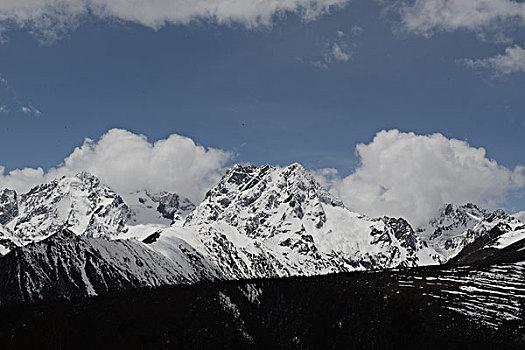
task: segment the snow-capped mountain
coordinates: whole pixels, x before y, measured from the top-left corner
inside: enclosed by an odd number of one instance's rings
[[[25,194],[19,195],[16,203],[18,215],[11,215],[9,220],[4,223],[23,244],[29,243],[43,239],[65,227],[78,234],[82,234],[90,237],[115,236],[122,230],[131,212],[120,196],[107,186],[101,183],[99,179],[87,173],[81,173],[75,176],[67,177],[65,176],[35,187]]]
[[[410,225],[404,219],[383,218],[373,219],[347,210],[342,203],[331,195],[298,163],[284,168],[247,166],[237,165],[231,168],[215,187],[209,190],[204,200],[186,219],[183,224],[162,230],[158,241],[152,244],[153,249],[163,248],[165,252],[171,238],[183,239],[218,266],[224,276],[231,279],[299,275],[309,275],[356,270],[377,269],[435,263],[431,256],[432,252],[415,234]]]
[[[130,230],[141,231],[139,236],[149,235],[154,225],[168,226],[177,220],[182,220],[195,206],[188,199],[169,192],[153,193],[144,190],[130,193],[122,197],[93,175],[84,172],[74,176],[65,176],[35,187],[23,194],[17,194],[14,190],[5,189],[0,194],[0,254],[4,254],[16,245],[29,243],[43,239],[65,227],[78,234],[94,237],[118,238]]]
[[[521,225],[520,221],[514,217],[507,214],[501,209],[491,212],[482,209],[471,203],[463,205],[447,204],[440,209],[436,217],[431,219],[427,225],[417,228],[416,232],[437,254],[441,263],[445,263],[450,259],[456,256],[468,245],[485,236],[494,228],[497,226],[501,229],[492,233],[493,235],[497,233],[500,234],[513,231]]]

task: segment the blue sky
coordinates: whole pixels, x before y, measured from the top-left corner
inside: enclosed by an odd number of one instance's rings
[[[272,18],[272,25],[257,25],[248,28],[242,21],[224,24],[202,19],[189,24],[169,23],[155,30],[136,20],[118,20],[87,14],[57,40],[42,45],[30,24],[22,27],[9,22],[4,34],[5,41],[0,47],[0,73],[5,82],[0,87],[0,103],[5,109],[0,115],[0,164],[8,170],[27,167],[55,168],[87,137],[97,139],[111,128],[120,128],[145,135],[151,142],[175,134],[188,136],[200,144],[234,153],[227,164],[242,162],[283,165],[299,161],[309,169],[334,168],[344,177],[360,164],[354,149],[357,143],[370,143],[378,131],[392,129],[421,134],[441,133],[447,137],[467,141],[472,147],[485,147],[488,157],[509,169],[525,164],[525,74],[519,63],[509,73],[486,60],[505,53],[505,48],[525,46],[525,32],[521,24],[503,28],[512,41],[496,37],[501,32],[470,27],[422,32],[407,25],[396,11],[385,12],[385,4],[377,1],[356,0],[341,8],[334,8],[308,22],[299,14],[289,12]],[[510,195],[507,205],[513,209],[524,209],[523,191]],[[336,44],[349,59],[333,56]],[[510,0],[501,0],[502,6]]]

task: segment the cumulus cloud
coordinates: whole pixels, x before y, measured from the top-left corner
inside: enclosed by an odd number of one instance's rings
[[[346,206],[352,210],[374,216],[386,215],[405,218],[415,225],[423,224],[440,207],[445,203],[461,203],[472,202],[491,207],[503,202],[509,191],[523,189],[525,185],[525,167],[519,166],[512,170],[500,165],[495,161],[488,158],[484,149],[471,147],[466,141],[447,138],[441,134],[421,135],[391,130],[378,132],[370,143],[356,145],[356,152],[360,160],[360,166],[351,174],[345,178],[332,180],[331,191],[342,199]],[[333,173],[327,172],[332,177]]]
[[[11,25],[28,29],[33,32],[43,41],[53,41],[77,26],[88,14],[101,19],[113,19],[140,24],[157,30],[168,24],[185,24],[197,20],[209,20],[219,23],[240,23],[248,27],[254,27],[262,25],[270,25],[274,16],[286,13],[296,13],[306,20],[312,20],[321,15],[328,12],[331,8],[344,6],[349,0],[194,0],[190,1],[184,0],[82,0],[2,0],[0,4],[0,24]]]
[[[464,60],[465,64],[471,68],[480,69],[487,69],[492,71],[497,75],[507,75],[518,72],[525,72],[525,49],[517,45],[506,48],[504,54],[496,55],[497,56],[481,59],[468,59]]]
[[[497,31],[503,26],[512,25],[525,25],[525,3],[519,1],[509,0],[412,0],[398,3],[395,5],[399,11],[403,27],[408,31],[427,36],[430,36],[439,31],[446,31],[451,32],[459,29],[463,29],[476,32],[491,31]]]
[[[224,165],[230,157],[230,153],[218,149],[208,148],[198,145],[190,138],[174,134],[152,143],[143,135],[138,135],[122,129],[111,129],[98,140],[94,141],[88,138],[67,157],[62,164],[45,172],[40,168],[28,168],[13,170],[6,174],[4,167],[0,167],[0,188],[11,188],[23,192],[36,185],[64,175],[73,175],[82,171],[87,171],[97,176],[119,193],[127,193],[140,189],[148,189],[154,191],[172,191],[188,197],[195,202],[202,200],[203,194],[221,177]]]

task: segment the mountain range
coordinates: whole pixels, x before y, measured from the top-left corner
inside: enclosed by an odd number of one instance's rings
[[[207,192],[203,201],[197,205],[174,192],[153,193],[145,189],[130,193],[118,194],[96,177],[84,172],[75,176],[63,177],[35,187],[23,194],[5,188],[0,194],[0,298],[0,304],[48,299],[86,297],[138,287],[152,288],[168,285],[191,284],[202,281],[259,279],[294,276],[310,276],[354,271],[408,268],[427,265],[470,264],[503,260],[508,262],[524,260],[525,223],[501,210],[490,212],[472,204],[445,204],[425,226],[413,227],[405,219],[386,217],[373,218],[348,210],[342,202],[327,191],[298,163],[283,168],[268,166],[236,165],[229,169],[221,180]]]

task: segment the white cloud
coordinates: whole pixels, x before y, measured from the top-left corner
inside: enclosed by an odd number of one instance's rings
[[[23,106],[21,107],[21,111],[25,114],[31,114],[37,116],[41,116],[42,114],[42,112],[35,107],[31,105],[27,105],[29,106]]]
[[[336,30],[336,37],[333,41],[329,41],[327,44],[329,51],[325,53],[322,57],[317,59],[310,62],[313,66],[318,68],[327,69],[332,62],[336,61],[346,63],[352,58],[352,53],[351,53],[348,41],[346,39],[346,34],[340,30]],[[355,47],[355,43],[351,42],[352,47]]]
[[[465,64],[471,68],[482,69],[487,69],[493,71],[497,75],[506,75],[518,72],[525,72],[525,49],[517,45],[506,48],[504,54],[496,55],[497,56],[481,59],[468,59],[464,60]]]
[[[334,43],[333,45],[331,54],[334,59],[338,61],[344,62],[348,62],[350,59],[350,54],[344,51],[338,43]]]
[[[498,31],[502,26],[513,25],[525,25],[525,3],[512,0],[415,0],[411,1],[404,1],[395,5],[398,9],[400,14],[403,27],[409,31],[426,36],[430,36],[439,31],[446,31],[451,32],[459,29],[463,29],[476,32],[491,31]]]
[[[28,29],[32,31],[44,41],[54,41],[70,30],[75,28],[89,14],[102,19],[113,19],[138,23],[156,30],[168,24],[187,24],[193,21],[202,20],[210,20],[221,24],[240,23],[248,27],[254,27],[262,25],[270,25],[274,16],[278,16],[288,12],[298,14],[305,20],[311,20],[327,12],[332,8],[344,6],[349,0],[191,0],[60,0],[1,0],[0,5],[0,24],[9,24]]]
[[[205,193],[221,176],[223,166],[230,157],[230,153],[218,149],[208,148],[195,144],[192,139],[174,134],[153,143],[149,142],[145,136],[136,134],[120,129],[111,129],[97,141],[86,138],[82,146],[78,147],[66,158],[62,164],[45,172],[40,168],[36,169],[30,168],[18,169],[5,174],[5,168],[0,167],[0,188],[12,188],[22,192],[26,191],[33,186],[63,175],[73,175],[82,171],[87,171],[99,177],[107,184],[118,192],[125,193],[139,189],[149,189],[153,191],[173,191],[188,197],[196,202],[200,201]]]
[[[319,169],[309,170],[309,171],[313,176],[321,185],[323,188],[327,189],[331,187],[334,183],[336,181],[340,180],[339,173],[337,169],[333,168],[322,168],[324,169]]]
[[[347,208],[373,216],[387,215],[406,218],[412,223],[418,225],[426,221],[444,203],[461,203],[472,202],[491,207],[504,202],[506,194],[510,191],[525,188],[525,167],[520,166],[513,170],[498,165],[496,161],[487,158],[484,148],[474,148],[464,141],[447,138],[441,134],[421,135],[391,130],[378,132],[370,144],[360,144],[355,147],[361,163],[354,173],[345,178],[333,180],[331,191],[342,199]]]

